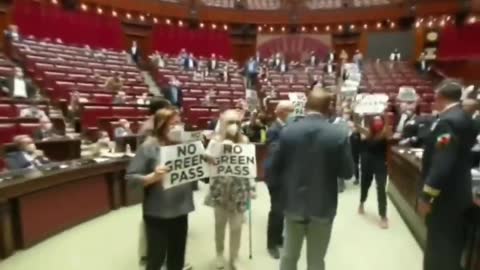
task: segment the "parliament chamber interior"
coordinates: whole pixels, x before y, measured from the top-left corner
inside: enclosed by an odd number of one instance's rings
[[[146,269],[151,270],[274,270],[348,270],[480,270],[480,22],[480,0],[19,0],[0,1],[0,113],[0,270]]]

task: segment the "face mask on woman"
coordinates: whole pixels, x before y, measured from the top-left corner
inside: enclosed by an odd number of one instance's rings
[[[229,124],[226,129],[226,131],[229,136],[233,136],[237,135],[238,131],[239,133],[239,128],[238,124]]]
[[[175,125],[169,130],[167,136],[168,140],[172,141],[173,142],[182,142],[184,135],[183,137],[184,131],[184,126],[182,125]]]

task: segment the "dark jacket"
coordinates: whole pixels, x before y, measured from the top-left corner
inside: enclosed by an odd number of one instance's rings
[[[267,135],[266,144],[268,148],[268,154],[264,164],[265,171],[268,172],[269,168],[271,167],[272,157],[272,156],[278,145],[279,137],[280,139],[280,134],[283,129],[284,125],[277,120],[272,123],[272,125],[268,128],[267,133]],[[267,178],[267,184],[269,184],[268,177]]]
[[[5,94],[12,96],[14,95],[14,85],[15,87],[14,81],[15,77],[11,76],[13,77],[10,77],[1,81],[0,82],[0,87],[4,87],[8,88],[9,92]],[[30,80],[24,78],[27,95],[27,97],[31,98],[35,97],[37,90]]]
[[[440,114],[439,118],[432,126],[431,132],[426,141],[422,163],[423,167],[422,174],[424,182],[424,191],[429,188],[440,192],[437,199],[433,202],[432,212],[439,211],[452,211],[456,212],[464,210],[472,205],[472,180],[470,168],[472,158],[471,149],[475,141],[476,133],[472,118],[462,109],[460,105],[457,105]]]
[[[217,60],[215,60],[215,66],[213,66],[213,62],[214,63],[212,59],[211,58],[208,62],[207,67],[209,72],[211,72],[219,69],[219,61]]]
[[[187,58],[184,58],[183,62],[183,66],[185,70],[186,70],[190,69],[189,64],[189,60],[192,59],[193,61],[193,68],[195,68],[195,70],[198,66],[198,64],[196,60],[189,57],[185,57]]]
[[[267,173],[271,180],[270,187],[281,191],[283,198],[283,207],[285,214],[292,217],[307,218],[320,218],[333,219],[336,214],[338,199],[338,185],[336,181],[340,178],[347,179],[353,176],[353,164],[348,133],[338,125],[330,123],[326,117],[313,114],[291,122],[282,130],[279,141],[277,150],[273,153],[271,165]]]
[[[26,153],[22,151],[13,151],[15,152],[10,152],[6,154],[5,159],[6,165],[9,170],[13,170],[24,169],[34,166],[39,166],[43,164],[45,164],[49,162],[47,158],[42,157],[38,157],[30,161],[26,158],[27,153]]]
[[[179,108],[183,107],[182,106],[183,96],[181,88],[179,87],[167,86],[169,87],[164,88],[162,92],[163,92],[164,97],[173,105]],[[177,98],[175,101],[174,98],[173,91],[178,91],[177,92]]]
[[[137,45],[135,53],[134,51],[133,53],[133,48],[132,46],[129,50],[129,54],[131,55],[133,62],[137,63],[138,64],[141,54],[140,49]]]

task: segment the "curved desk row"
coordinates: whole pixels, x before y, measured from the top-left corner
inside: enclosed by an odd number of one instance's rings
[[[412,154],[402,150],[394,146],[389,157],[389,168],[390,184],[388,187],[388,193],[399,212],[421,247],[424,248],[425,246],[427,232],[424,218],[417,211],[417,201],[419,189],[422,185],[421,172],[421,160],[417,158]],[[467,247],[466,260],[467,265],[466,269],[471,270],[480,270],[480,208],[472,203],[472,207],[469,215],[470,221],[469,232],[469,239]]]
[[[98,163],[87,160],[73,160],[63,164],[69,164],[68,168],[59,168],[57,164],[49,170],[29,170],[0,175],[0,259],[13,254],[15,250],[27,248],[47,238],[83,222],[87,221],[117,208],[140,203],[143,197],[143,190],[140,186],[128,185],[124,178],[125,170],[130,158],[125,157]],[[266,151],[265,145],[257,145],[257,162],[259,179],[263,178],[263,162]]]

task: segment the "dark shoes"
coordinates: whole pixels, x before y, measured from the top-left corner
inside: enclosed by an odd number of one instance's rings
[[[269,248],[268,251],[270,255],[273,259],[280,259],[280,252],[278,247],[274,248]]]

